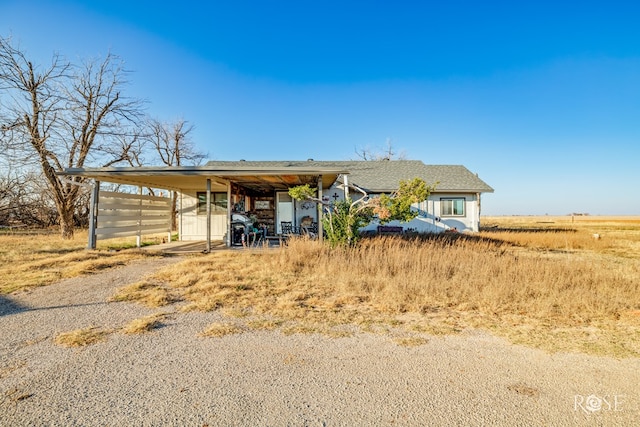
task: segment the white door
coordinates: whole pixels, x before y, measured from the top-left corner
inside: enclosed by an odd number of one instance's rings
[[[276,202],[277,206],[276,219],[277,223],[276,225],[277,233],[281,234],[282,231],[281,226],[281,221],[286,221],[293,222],[294,214],[294,201],[288,193],[284,192],[278,192],[276,195]]]

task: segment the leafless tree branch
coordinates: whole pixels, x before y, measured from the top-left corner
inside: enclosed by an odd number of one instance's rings
[[[74,215],[78,201],[82,195],[79,187],[68,181],[62,182],[55,173],[67,167],[84,167],[88,164],[114,164],[120,162],[127,162],[130,156],[129,151],[135,144],[135,130],[142,117],[142,103],[134,99],[128,99],[122,95],[126,74],[120,59],[110,53],[102,60],[85,61],[78,66],[62,60],[58,55],[54,55],[50,66],[41,69],[28,60],[24,51],[14,45],[11,40],[0,37],[0,122],[0,149],[15,161],[20,158],[33,159],[39,166],[48,184],[60,218],[60,225],[63,238],[73,237]],[[74,178],[78,183],[81,178]]]
[[[403,152],[398,153],[394,147],[390,138],[386,139],[385,147],[372,148],[368,146],[355,149],[355,154],[359,160],[369,161],[390,160],[405,160],[407,155]]]

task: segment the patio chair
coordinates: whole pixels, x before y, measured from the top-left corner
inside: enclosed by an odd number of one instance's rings
[[[283,236],[287,236],[287,237],[293,234],[294,234],[294,230],[293,223],[290,221],[282,221],[281,224],[281,233]]]

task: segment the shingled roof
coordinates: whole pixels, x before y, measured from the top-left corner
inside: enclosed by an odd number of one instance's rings
[[[210,167],[235,167],[242,168],[261,167],[282,169],[303,167],[310,168],[335,168],[349,171],[349,183],[357,185],[370,192],[390,192],[397,189],[399,181],[418,177],[430,185],[437,183],[436,192],[491,192],[495,190],[462,165],[425,165],[422,161],[416,160],[345,161],[245,161],[240,161],[211,161],[206,164]]]

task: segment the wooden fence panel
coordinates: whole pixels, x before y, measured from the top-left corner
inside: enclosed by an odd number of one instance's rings
[[[143,234],[171,233],[171,199],[164,197],[101,191],[99,197],[96,234],[98,238],[105,239],[116,237],[139,236]]]

